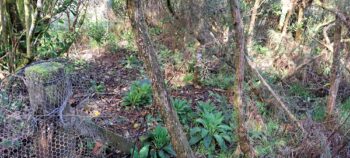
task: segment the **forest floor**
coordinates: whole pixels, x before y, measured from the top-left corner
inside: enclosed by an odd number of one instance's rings
[[[128,107],[122,105],[122,99],[129,89],[131,84],[136,81],[145,79],[142,64],[131,68],[126,67],[125,62],[130,55],[136,55],[136,52],[132,52],[125,49],[120,49],[116,52],[113,53],[105,51],[102,48],[98,54],[96,50],[79,51],[79,52],[70,56],[75,60],[83,60],[87,62],[89,66],[89,75],[93,77],[98,83],[103,83],[105,88],[104,92],[94,96],[85,108],[84,111],[90,115],[97,124],[110,130],[129,138],[137,140],[139,136],[143,135],[156,126],[157,122],[156,118],[158,114],[156,107],[152,105],[141,107]],[[216,88],[201,86],[186,85],[175,88],[168,89],[173,97],[185,99],[191,103],[193,109],[195,109],[195,103],[199,101],[206,101],[210,100],[214,103],[218,101],[212,94],[226,95],[226,91]],[[181,76],[181,74],[166,75],[167,81],[177,78],[177,75]],[[231,106],[226,108],[231,109]]]
[[[159,115],[155,105],[151,105],[140,107],[123,106],[123,97],[128,91],[133,82],[146,79],[145,72],[141,64],[135,65],[130,67],[126,66],[129,56],[137,56],[136,52],[134,52],[124,49],[119,49],[114,52],[106,51],[103,47],[99,50],[86,48],[84,51],[76,51],[69,56],[74,60],[82,60],[86,62],[89,67],[88,73],[96,82],[104,85],[105,89],[102,93],[96,94],[84,108],[85,112],[90,115],[97,124],[114,132],[134,140],[139,145],[138,138],[154,128],[159,120]],[[213,87],[203,86],[195,86],[191,84],[179,83],[175,83],[180,81],[184,74],[168,67],[164,65],[165,77],[169,84],[169,91],[172,97],[174,97],[188,100],[191,104],[194,112],[196,109],[196,103],[199,101],[206,101],[210,100],[214,105],[218,105],[221,100],[214,97],[217,96],[224,96],[226,101],[228,96],[230,96],[229,91]],[[299,107],[310,109],[308,105],[315,101],[309,101],[305,103],[303,99],[297,99],[287,90],[291,88],[290,84],[295,84],[290,81],[274,88],[282,90],[287,95],[283,98],[294,106],[291,110],[295,113],[300,113]],[[322,125],[309,119],[307,119],[301,122],[310,133],[321,133],[323,137],[335,134],[334,132],[326,131]],[[348,94],[347,91],[350,86],[342,86],[340,89],[340,98],[347,98]],[[232,106],[226,102],[227,108],[220,110],[232,116]],[[324,96],[317,96],[318,90],[311,92],[310,96],[315,95],[315,100],[322,101]],[[309,150],[315,150],[313,147],[301,145],[299,150],[303,150],[302,148]],[[335,146],[341,146],[339,142],[333,140],[328,141]],[[273,62],[266,65],[266,59],[263,68],[266,69],[273,66]],[[318,142],[315,140],[307,140],[310,142]],[[310,77],[307,74],[307,78],[316,78]],[[297,89],[298,92],[303,89]],[[311,86],[307,82],[306,85]],[[322,76],[322,80],[325,80]],[[170,74],[166,72],[171,72]]]

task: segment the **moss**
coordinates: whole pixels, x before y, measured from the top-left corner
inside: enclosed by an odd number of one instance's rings
[[[57,73],[58,73],[63,70],[64,66],[63,64],[55,62],[52,62],[48,63],[43,63],[28,67],[27,69],[26,67],[25,74],[26,76],[30,76],[34,75],[39,78],[43,79],[47,79],[51,77],[53,75]]]

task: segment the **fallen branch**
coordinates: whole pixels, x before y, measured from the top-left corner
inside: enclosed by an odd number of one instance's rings
[[[90,117],[85,114],[83,114],[77,115],[76,110],[76,108],[73,108],[69,105],[68,105],[64,107],[64,111],[62,112],[64,115],[65,121],[63,125],[65,129],[68,129],[76,131],[79,135],[90,137],[107,144],[113,148],[118,150],[124,153],[130,153],[130,152],[134,145],[134,141],[130,138],[127,138],[121,135],[119,135],[113,132],[98,125],[91,121]]]
[[[134,142],[130,139],[124,137],[120,135],[114,133],[102,127],[101,127],[89,120],[84,118],[78,117],[73,116],[71,124],[70,124],[73,128],[76,131],[81,135],[96,138],[106,143],[113,148],[115,148],[124,153],[129,153],[132,148],[133,148]]]
[[[262,76],[259,71],[249,58],[246,55],[245,58],[249,67],[252,71],[259,79],[262,83],[268,90],[271,94],[276,100],[278,102],[278,106],[282,108],[285,112],[289,118],[290,119],[295,123],[296,123],[299,128],[304,132],[302,133],[306,133],[305,129],[303,128],[302,124],[300,124],[299,120],[292,114],[288,108],[283,102],[280,96],[277,94],[275,92],[267,82]]]

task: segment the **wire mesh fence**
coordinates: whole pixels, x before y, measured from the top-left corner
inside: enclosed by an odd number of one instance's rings
[[[20,70],[17,74],[10,76],[0,83],[0,158],[18,158],[22,157],[53,158],[97,157],[106,157],[106,153],[102,149],[107,146],[97,147],[96,142],[107,138],[100,134],[101,129],[94,126],[91,122],[91,118],[81,113],[76,107],[82,106],[88,102],[93,94],[91,89],[89,77],[84,74],[83,70],[76,71],[76,67],[69,67],[75,64],[65,60],[58,60],[54,61],[37,62]]]

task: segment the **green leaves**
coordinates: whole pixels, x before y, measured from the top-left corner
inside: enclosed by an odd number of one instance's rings
[[[155,129],[154,134],[153,132],[154,143],[156,148],[159,149],[163,147],[170,142],[170,139],[168,135],[167,129],[163,127],[159,126],[158,125]]]
[[[199,105],[199,111],[201,112],[200,117],[195,120],[197,124],[197,126],[191,129],[190,132],[190,142],[189,140],[190,145],[201,143],[203,144],[205,148],[211,148],[213,145],[214,149],[217,144],[221,149],[225,150],[227,149],[226,142],[228,142],[229,143],[233,141],[229,135],[231,132],[231,127],[227,125],[222,121],[224,121],[224,117],[221,112],[217,112],[214,106],[209,102],[200,102]]]
[[[204,138],[204,145],[207,149],[209,147],[212,141],[212,136],[208,135],[205,137]]]
[[[131,55],[127,57],[125,63],[125,67],[128,68],[132,68],[138,65],[139,63],[139,62],[136,56],[132,55]]]
[[[176,154],[172,147],[170,143],[170,137],[166,128],[164,127],[158,126],[154,129],[155,130],[146,136],[141,138],[140,139],[143,145],[140,151],[134,151],[133,156],[133,158],[147,158],[151,157],[152,158],[165,158],[174,157],[177,155]]]
[[[45,31],[40,38],[40,43],[38,43],[37,52],[38,57],[44,59],[59,57],[59,56],[67,51],[76,39],[78,34],[77,32],[66,32],[68,31],[53,28],[48,29],[46,33]]]
[[[216,110],[214,106],[211,102],[207,101],[209,102],[203,102],[199,101],[198,104],[199,109],[200,113],[208,113],[212,112]]]
[[[105,92],[106,88],[103,82],[99,83],[94,80],[93,80],[89,83],[91,83],[91,87],[90,90],[98,94]]]
[[[104,23],[100,22],[95,22],[97,23],[92,23],[89,25],[89,29],[87,33],[89,37],[96,41],[98,45],[101,45],[102,44],[104,39],[106,36],[107,31],[105,26]]]
[[[294,84],[292,85],[291,86],[289,90],[292,96],[293,95],[303,97],[305,99],[314,97],[313,96],[309,91],[309,90],[303,86],[299,84]]]
[[[143,146],[140,151],[139,153],[139,157],[142,158],[147,158],[149,151],[150,148],[150,144],[146,144],[148,145]]]
[[[227,147],[222,136],[217,134],[214,134],[215,139],[216,141],[219,145],[221,149],[226,150],[227,148]]]
[[[166,146],[162,149],[171,155],[176,155],[176,154],[171,145],[172,144],[170,144]]]
[[[151,103],[152,99],[152,89],[150,83],[147,81],[137,81],[131,85],[131,87],[129,91],[123,98],[123,103],[121,103],[125,106],[134,106],[138,107],[148,105]]]
[[[176,99],[172,99],[172,104],[176,111],[179,117],[180,121],[183,125],[185,125],[192,119],[193,115],[191,107],[190,108],[188,101],[186,100],[180,99],[174,98]]]

